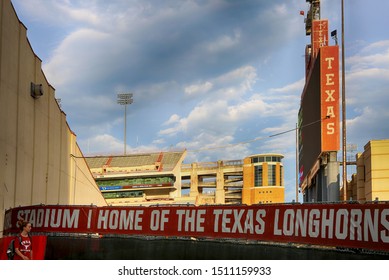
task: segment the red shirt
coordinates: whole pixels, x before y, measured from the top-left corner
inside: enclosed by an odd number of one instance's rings
[[[20,234],[16,237],[15,236],[14,247],[15,245],[15,250],[18,248],[21,253],[31,259],[32,253],[32,244],[31,239],[29,236],[25,237]],[[14,260],[22,260],[22,258],[15,252]],[[19,237],[21,237],[21,242],[19,241]]]

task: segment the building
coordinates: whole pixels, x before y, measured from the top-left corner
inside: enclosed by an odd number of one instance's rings
[[[382,201],[389,201],[389,139],[383,140],[370,140],[364,147],[364,152],[356,154],[357,173],[353,174],[351,179],[348,183],[347,190],[347,200],[356,200],[361,202],[377,200]],[[341,198],[343,198],[343,188],[341,191]]]
[[[253,155],[244,159],[243,176],[242,203],[250,205],[260,203],[284,203],[285,201],[284,172],[282,162],[283,155],[279,154],[259,154],[257,155]]]
[[[216,204],[233,204],[284,203],[284,180],[282,160],[283,156],[279,154],[267,154],[255,155],[242,160],[232,160],[212,162],[197,162],[189,164],[182,164],[187,152],[166,152],[112,156],[87,157],[86,160],[95,179],[103,195],[109,205],[144,205],[167,204],[193,204],[197,205]]]
[[[241,203],[241,198],[243,171],[243,160],[237,160],[210,162],[197,162],[189,164],[182,164],[187,151],[180,152],[166,152],[135,154],[119,156],[108,156],[86,157],[90,170],[104,197],[109,205],[140,205],[171,204],[192,204],[196,205],[215,204],[234,204]]]
[[[117,156],[107,156],[87,157],[85,158],[96,181],[102,193],[108,204],[113,205],[147,205],[159,203],[172,203],[179,200],[181,196],[181,165],[187,151],[180,152],[170,152],[148,153]]]
[[[189,194],[184,194],[189,200],[194,201],[195,205],[214,204],[238,204],[242,203],[241,196],[243,184],[243,160],[220,160],[216,162],[196,162],[189,164],[183,164],[181,168],[181,174],[183,182],[183,190],[189,189]]]
[[[19,20],[10,0],[0,0],[0,118],[3,122],[0,126],[0,212],[4,213],[5,209],[18,206],[41,204],[64,204],[68,205],[77,204],[105,206],[106,202],[93,179],[76,140],[76,136],[67,123],[65,114],[60,108],[55,98],[55,90],[47,80],[41,68],[41,61],[35,54],[27,38],[27,29]],[[0,237],[3,231],[4,215],[0,214]]]

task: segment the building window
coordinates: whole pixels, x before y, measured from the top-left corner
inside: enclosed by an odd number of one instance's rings
[[[257,163],[264,162],[264,157],[254,157],[250,160],[252,160],[252,163]]]
[[[276,165],[269,165],[268,168],[268,185],[271,186],[275,186],[276,184]]]
[[[254,181],[255,186],[261,186],[263,185],[262,176],[263,172],[262,170],[262,166],[255,166],[255,183]]]
[[[283,166],[280,166],[280,186],[283,186]]]

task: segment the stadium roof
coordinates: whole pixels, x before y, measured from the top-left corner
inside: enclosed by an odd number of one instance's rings
[[[159,164],[163,166],[163,171],[172,170],[182,160],[185,153],[185,151],[176,151],[174,152],[162,152],[148,153],[136,154],[113,156],[103,156],[85,157],[90,169],[93,169],[107,167],[115,168],[116,167],[120,168],[131,167],[138,167],[154,165]]]

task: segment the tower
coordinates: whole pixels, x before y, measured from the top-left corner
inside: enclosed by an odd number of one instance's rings
[[[339,49],[337,45],[329,46],[328,20],[320,18],[320,0],[307,0],[310,4],[310,8],[305,19],[305,27],[306,35],[311,37],[310,43],[305,46],[305,70],[306,82],[302,93],[298,121],[298,143],[299,165],[299,186],[305,202],[318,201],[339,201],[339,164],[337,160],[337,154],[340,145],[339,128]]]
[[[284,203],[285,198],[284,191],[284,173],[282,161],[283,155],[279,154],[256,154],[258,155],[253,155],[244,159],[243,176],[242,203],[248,205],[260,203]]]

